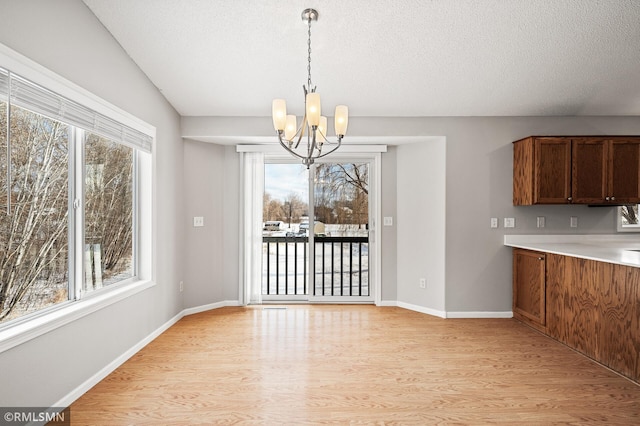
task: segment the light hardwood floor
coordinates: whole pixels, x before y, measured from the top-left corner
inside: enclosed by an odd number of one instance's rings
[[[442,319],[394,307],[294,305],[281,310],[265,307],[225,308],[185,317],[70,406],[72,424],[84,425],[247,424],[446,424],[605,424],[609,425],[640,424],[640,386],[616,374],[572,350],[511,319]]]

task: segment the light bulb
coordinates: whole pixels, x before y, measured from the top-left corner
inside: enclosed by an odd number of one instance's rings
[[[308,93],[306,96],[306,110],[307,120],[310,126],[318,126],[319,124],[321,114],[321,110],[320,95],[317,93]]]
[[[344,136],[346,134],[348,123],[348,107],[344,105],[337,105],[335,111],[335,127],[336,135],[340,136]]]
[[[286,101],[283,99],[274,99],[272,105],[272,114],[273,124],[276,131],[280,131],[285,129],[286,119]]]
[[[295,115],[287,115],[286,118],[286,125],[284,130],[285,138],[286,140],[290,141],[295,137],[297,129],[297,119]]]

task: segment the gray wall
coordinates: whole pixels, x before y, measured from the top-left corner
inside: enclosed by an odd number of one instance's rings
[[[156,127],[157,141],[155,152],[155,263],[154,278],[158,285],[74,322],[0,354],[0,370],[2,374],[0,389],[0,406],[48,406],[56,403],[111,362],[182,311],[182,300],[178,291],[178,282],[184,278],[184,228],[175,226],[184,222],[182,193],[183,183],[183,154],[178,115],[80,0],[33,1],[0,0],[0,42],[58,74]]]
[[[584,206],[541,206],[513,207],[512,202],[512,142],[528,135],[559,135],[640,134],[640,117],[469,117],[449,118],[355,117],[350,122],[349,135],[364,140],[383,141],[388,144],[404,143],[382,155],[382,215],[396,218],[394,227],[382,227],[382,301],[397,300],[429,309],[441,310],[441,294],[444,294],[444,310],[450,315],[503,314],[511,311],[511,250],[502,244],[505,233],[531,234],[542,233],[615,233],[614,208],[591,208]],[[269,117],[182,117],[182,134],[227,142],[269,137],[271,123]],[[439,208],[420,187],[433,184],[429,164],[433,159],[430,149],[420,145],[431,142],[433,136],[445,138],[445,170],[444,219]],[[429,280],[433,268],[424,269],[432,260],[436,245],[415,243],[415,235],[428,236],[438,227],[445,229],[443,284],[439,278]],[[238,264],[236,232],[224,240],[235,245],[233,250],[225,250],[225,268]],[[237,219],[238,211],[225,199],[225,218]],[[504,230],[503,217],[513,217],[517,220],[515,229]],[[417,279],[426,275],[429,281],[427,291],[420,291]],[[546,216],[546,228],[536,229],[536,216]],[[579,216],[579,228],[569,228],[569,216]],[[500,218],[500,227],[494,230],[489,227],[490,217]],[[411,181],[416,187],[409,193],[398,186]],[[420,212],[400,210],[403,205],[420,207]],[[410,232],[402,230],[404,218],[412,222]],[[404,144],[410,138],[424,138],[423,142]],[[225,289],[237,291],[236,284],[225,283]]]
[[[184,140],[184,196],[186,218],[184,225],[185,288],[184,293],[184,308],[196,308],[216,303],[225,302],[233,303],[239,301],[239,282],[240,188],[240,157],[233,146],[224,146],[190,140]],[[193,216],[204,216],[204,227],[193,227]]]
[[[196,307],[224,300],[223,274],[221,273],[223,265],[224,239],[220,232],[224,218],[223,212],[224,164],[224,146],[186,140],[184,140],[184,189],[185,211],[187,218],[185,222],[185,278],[184,307]],[[204,216],[204,227],[193,227],[193,216]]]
[[[446,149],[444,137],[439,140],[398,146],[397,151],[397,210],[398,214],[397,227],[397,284],[398,302],[428,309],[432,313],[443,316],[445,309],[445,232],[446,196],[445,192],[446,162]],[[419,286],[419,281],[423,277],[426,281],[425,289]]]
[[[393,226],[382,226],[381,257],[381,301],[396,302],[398,297],[397,292],[397,281],[398,277],[397,258],[396,254],[398,249],[397,245],[398,241],[397,232],[398,213],[397,208],[397,147],[391,145],[386,153],[382,154],[381,161],[381,212],[382,218],[387,217],[393,217]]]
[[[446,138],[446,266],[445,274],[447,313],[506,312],[511,311],[511,250],[503,246],[503,237],[505,233],[524,234],[549,233],[615,233],[614,208],[591,208],[584,206],[555,206],[513,207],[512,202],[512,141],[534,134],[549,135],[592,134],[640,134],[640,117],[476,117],[472,118],[444,118],[364,119],[351,121],[367,128],[366,132],[383,134],[390,129],[401,129],[409,135],[440,135]],[[502,227],[503,217],[516,217],[516,228],[507,230]],[[429,252],[425,249],[414,253],[418,264],[428,258]],[[398,156],[397,170],[412,167],[413,162],[406,161]],[[538,214],[546,217],[547,227],[542,229],[535,228]],[[489,227],[490,217],[500,217],[500,227],[494,230]],[[569,227],[569,216],[579,216],[579,227],[575,229]],[[401,291],[402,285],[417,286],[416,282],[398,283],[398,295]],[[407,146],[416,156],[422,155],[419,148]],[[427,210],[424,214],[425,224],[433,219]],[[417,228],[416,233],[424,232],[426,228]],[[399,239],[398,247],[407,242]],[[419,192],[419,196],[428,196]]]
[[[185,139],[184,150],[184,194],[187,219],[184,226],[186,243],[184,253],[186,260],[186,273],[184,308],[196,308],[214,303],[239,301],[240,283],[240,193],[240,156],[234,146],[224,146]],[[396,227],[395,222],[393,227],[382,227],[382,300],[395,302],[397,298]],[[383,216],[392,216],[397,223],[396,198],[396,147],[392,147],[382,156],[382,185],[381,204]],[[204,216],[205,226],[201,228],[192,228],[193,216]]]

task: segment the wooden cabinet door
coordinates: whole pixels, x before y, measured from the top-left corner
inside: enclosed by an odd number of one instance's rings
[[[530,324],[535,325],[543,329],[546,321],[545,298],[545,254],[533,251],[520,249],[514,249],[513,254],[513,309],[514,317]]]
[[[568,257],[567,262],[568,271],[565,277],[568,294],[565,302],[563,314],[568,333],[566,344],[592,358],[597,358],[600,342],[600,330],[602,326],[602,320],[599,310],[599,295],[606,276],[610,275],[610,264],[587,259]]]
[[[567,138],[536,138],[534,144],[534,204],[565,204],[570,202],[571,190],[571,140]]]
[[[608,141],[605,139],[591,138],[572,139],[572,199],[573,203],[589,204],[600,204],[604,203],[607,196],[608,190],[607,162],[608,158]]]
[[[567,343],[568,339],[569,331],[567,326],[568,322],[566,316],[565,307],[570,297],[570,289],[568,286],[566,275],[568,257],[555,254],[547,253],[545,261],[546,265],[546,331],[549,336],[563,343]]]
[[[640,203],[640,139],[634,138],[617,138],[611,140],[609,150],[608,173],[608,191],[607,195],[609,203],[620,204],[636,204]]]
[[[604,281],[600,287],[600,292],[598,306],[601,324],[598,337],[600,342],[596,359],[605,365],[637,381],[640,380],[640,268],[614,264],[602,264],[608,266],[608,270],[605,270]]]

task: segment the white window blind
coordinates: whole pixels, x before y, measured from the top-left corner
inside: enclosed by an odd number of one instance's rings
[[[0,97],[4,98],[8,97],[11,104],[84,129],[125,145],[150,153],[152,146],[152,140],[150,136],[116,121],[89,108],[77,103],[6,70],[0,68]]]

